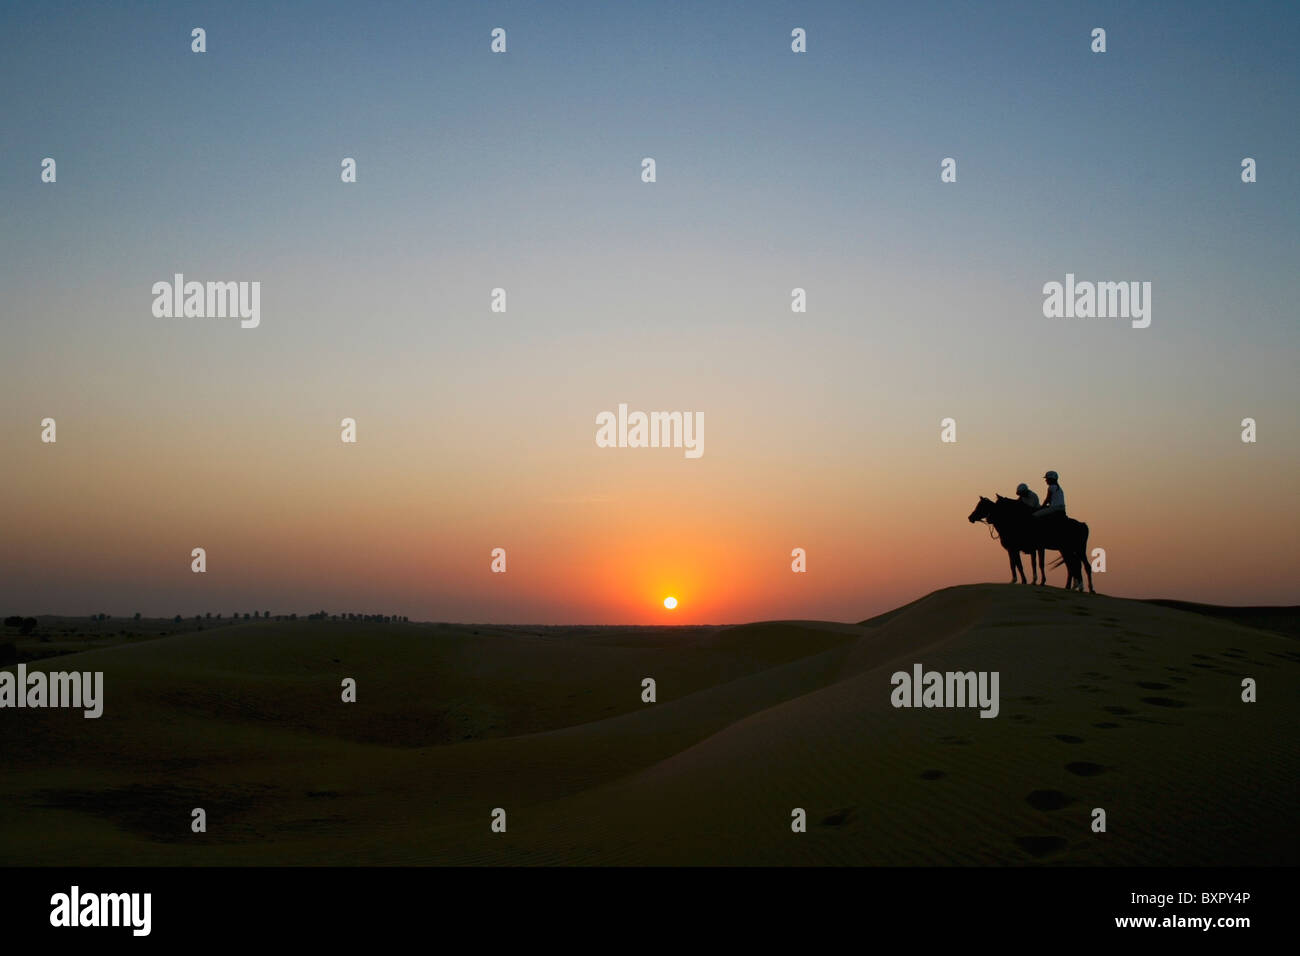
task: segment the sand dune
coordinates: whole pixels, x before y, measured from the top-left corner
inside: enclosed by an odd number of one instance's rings
[[[977,585],[945,589],[865,623],[773,622],[728,628],[547,630],[310,622],[251,624],[51,658],[32,667],[104,671],[106,711],[98,721],[67,711],[0,711],[0,862],[12,864],[562,863],[769,864],[1295,864],[1300,856],[1293,816],[1300,644],[1280,631],[1288,609],[1270,609],[1271,631],[1179,607],[1027,587]],[[973,709],[899,709],[890,705],[890,674],[919,662],[927,669],[1000,672],[1000,715],[982,720]],[[358,703],[339,702],[339,681],[347,675],[359,681]],[[191,808],[207,810],[209,833],[190,833]],[[1241,702],[1241,678],[1258,681],[1259,703]],[[488,829],[493,807],[508,811],[506,834]],[[1100,806],[1107,814],[1107,833],[1091,832],[1091,811]],[[657,680],[658,702],[641,703],[643,677]],[[791,833],[791,809],[807,811],[808,832]]]

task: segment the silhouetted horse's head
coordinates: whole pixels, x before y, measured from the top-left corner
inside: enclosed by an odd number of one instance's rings
[[[968,517],[970,523],[986,520],[994,514],[994,502],[981,495],[976,507]]]

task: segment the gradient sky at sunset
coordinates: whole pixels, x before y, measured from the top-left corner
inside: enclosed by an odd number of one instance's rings
[[[6,5],[0,15],[2,205],[0,239],[0,608],[6,613],[382,612],[453,621],[683,623],[789,618],[858,620],[949,584],[1007,579],[1003,550],[966,517],[978,499],[1058,469],[1070,508],[1108,554],[1101,592],[1229,603],[1300,603],[1297,173],[1300,17],[1296,4],[876,4],[872,3],[486,3]],[[261,281],[261,327],[242,331],[236,319],[155,319],[150,286],[178,271],[193,279]],[[1082,279],[1152,282],[1152,326],[1138,331],[1121,319],[1044,319],[1041,286],[1070,272]],[[633,409],[703,411],[706,452],[596,448],[594,416],[623,402]],[[342,157],[358,159],[359,183],[339,183]],[[191,27],[207,28],[208,53],[189,52]],[[489,31],[507,29],[509,53],[489,53]],[[507,288],[509,312],[489,312],[490,289]],[[940,184],[939,161],[957,158],[958,183]],[[1108,53],[1089,52],[1092,27],[1108,29]],[[808,550],[808,574],[790,573],[791,548]],[[489,552],[507,548],[508,573],[489,573]],[[358,420],[359,443],[340,442],[341,418]],[[808,30],[808,54],[789,52],[794,26]],[[808,314],[789,311],[794,286],[808,289]],[[58,420],[58,444],[39,441],[44,416]],[[58,160],[58,183],[39,182],[43,157]],[[194,546],[208,549],[208,573],[190,573]],[[657,159],[658,183],[639,181],[643,156]],[[1244,156],[1258,160],[1259,182],[1239,181]],[[957,444],[938,441],[945,416],[957,419]],[[1245,416],[1258,420],[1258,444],[1240,442]]]

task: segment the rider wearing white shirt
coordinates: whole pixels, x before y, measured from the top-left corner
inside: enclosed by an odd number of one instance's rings
[[[1034,512],[1034,517],[1038,518],[1058,512],[1065,514],[1065,497],[1062,489],[1058,482],[1057,472],[1048,470],[1044,476],[1048,484],[1047,494],[1044,503],[1044,507]]]

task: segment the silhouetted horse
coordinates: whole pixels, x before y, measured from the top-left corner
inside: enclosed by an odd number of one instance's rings
[[[976,508],[967,519],[971,522],[985,521],[994,526],[998,533],[997,538],[1008,554],[1009,564],[1011,572],[1011,583],[1029,583],[1024,574],[1020,554],[1025,553],[1031,555],[1031,569],[1033,573],[1033,583],[1038,584],[1038,568],[1043,568],[1042,583],[1046,583],[1046,567],[1043,561],[1043,549],[1030,546],[1025,534],[1013,539],[1012,535],[1010,514],[1004,517],[1000,515],[996,522],[992,520],[995,512],[994,502],[981,496]],[[1022,510],[1029,511],[1024,505],[1020,505]]]
[[[968,518],[969,522],[986,521],[997,531],[999,540],[1008,553],[1014,584],[1018,572],[1020,580],[1026,584],[1020,552],[1039,555],[1039,567],[1044,549],[1058,550],[1062,557],[1054,566],[1065,563],[1068,574],[1066,588],[1083,589],[1083,573],[1087,574],[1089,591],[1094,593],[1087,553],[1088,526],[1084,523],[1068,517],[1047,516],[1041,519],[1034,518],[1031,510],[1018,500],[997,495],[995,501],[981,496],[975,509]],[[1043,582],[1047,583],[1043,569]]]

